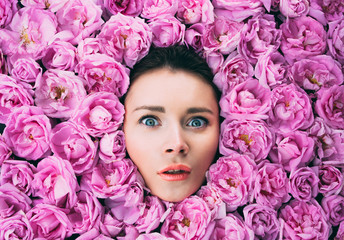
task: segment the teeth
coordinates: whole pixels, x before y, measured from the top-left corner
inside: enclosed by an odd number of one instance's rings
[[[177,174],[185,172],[182,170],[169,170],[164,173],[173,174]]]

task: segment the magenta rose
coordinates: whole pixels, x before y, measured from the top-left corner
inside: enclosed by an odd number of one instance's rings
[[[264,87],[255,79],[247,79],[247,80],[237,85],[226,95],[222,97],[219,103],[221,108],[221,116],[229,119],[246,120],[257,120],[264,119],[268,118],[267,113],[271,108],[271,93],[270,89]]]
[[[338,20],[342,18],[344,10],[344,6],[342,1],[340,0],[333,0],[329,1],[319,0],[310,0],[310,10],[309,15],[313,17],[325,25],[329,22]]]
[[[127,0],[123,1],[113,0],[104,0],[104,8],[110,12],[110,14],[115,15],[118,13],[120,13],[124,15],[136,17],[139,16],[142,10],[143,6],[143,1],[139,0]]]
[[[281,49],[287,61],[290,63],[296,60],[300,60],[309,56],[313,56],[323,54],[326,48],[326,32],[323,27],[321,23],[310,17],[302,16],[295,18],[291,19],[287,19],[280,27],[282,31],[282,36]]]
[[[257,204],[251,204],[244,207],[243,212],[246,225],[250,227],[253,231],[255,235],[258,239],[272,240],[276,240],[278,235],[280,226],[279,222],[277,218],[277,213],[274,209],[269,207],[269,206]]]
[[[324,119],[325,123],[334,128],[344,129],[344,85],[339,86],[335,85],[327,89],[322,89],[317,92],[317,100],[315,105],[315,109],[319,116]]]
[[[191,196],[173,206],[172,210],[165,219],[161,228],[161,234],[167,237],[178,239],[202,239],[202,237],[206,235],[208,226],[210,223],[210,218],[211,216],[210,211],[207,205],[200,197],[195,196]]]
[[[344,235],[344,221],[342,221],[339,226],[336,237],[335,236],[334,240],[339,240],[343,239]]]
[[[35,238],[48,239],[64,239],[72,235],[73,231],[72,229],[72,225],[67,216],[64,210],[55,206],[47,204],[38,204],[31,209],[27,214],[27,217],[32,227]]]
[[[268,206],[272,208],[277,209],[284,203],[289,201],[290,199],[288,183],[288,178],[286,173],[281,165],[273,163],[266,162],[260,166],[262,166],[258,171],[257,175],[254,181],[254,187],[251,202],[255,199],[257,203],[264,206]]]
[[[221,67],[224,62],[224,57],[220,52],[214,51],[210,51],[206,52],[203,52],[203,56],[206,60],[206,61],[211,69],[213,73],[217,73],[219,71]]]
[[[10,115],[3,133],[3,136],[6,142],[16,156],[24,158],[28,160],[36,160],[46,156],[50,153],[50,146],[49,148],[50,138],[51,124],[49,119],[43,112],[41,108],[33,106],[23,106],[15,109]]]
[[[281,234],[283,238],[288,239],[328,239],[331,227],[326,216],[324,211],[318,203],[313,199],[309,201],[305,202],[306,201],[293,200],[280,210],[279,218],[281,225]]]
[[[0,181],[0,185],[5,185],[3,184],[9,183],[11,184],[21,191],[29,196],[30,196],[32,191],[31,189],[31,185],[36,169],[33,165],[26,161],[14,160],[8,160],[3,162],[1,166]]]
[[[197,196],[201,197],[207,204],[210,210],[211,214],[211,221],[215,219],[220,219],[226,216],[226,207],[219,193],[216,188],[209,185],[204,185],[206,186],[201,186],[201,187],[197,193]]]
[[[275,87],[272,91],[272,95],[271,99],[272,103],[272,107],[269,113],[269,117],[267,123],[277,131],[280,132],[287,132],[294,131],[298,129],[306,129],[312,125],[314,119],[311,102],[308,95],[300,88],[293,84],[282,84]]]
[[[126,155],[125,148],[125,142],[124,135],[123,131],[119,130],[117,131],[112,133],[106,134],[100,139],[99,146],[99,155],[100,159],[106,163],[109,163],[113,161],[122,160],[125,156]]]
[[[328,38],[327,43],[328,41],[329,50],[332,56],[342,64],[344,64],[344,52],[343,48],[344,42],[343,38],[344,36],[344,18],[337,20],[329,23]]]
[[[223,64],[221,64],[219,71],[215,74],[214,78],[214,82],[222,92],[223,96],[227,94],[237,85],[244,82],[252,77],[254,73],[252,65],[245,59],[235,51],[228,56]]]
[[[35,88],[35,102],[37,106],[41,107],[44,113],[48,116],[54,118],[58,118],[69,119],[74,111],[76,110],[79,104],[87,94],[84,85],[85,80],[73,72],[69,71],[65,71],[57,69],[50,69],[45,72],[40,80],[36,81]]]
[[[0,239],[15,239],[30,240],[34,238],[33,234],[33,230],[24,212],[20,211],[14,215],[5,219],[0,220]]]
[[[245,57],[251,64],[256,64],[259,57],[267,53],[267,52],[276,51],[279,47],[281,43],[281,30],[276,28],[276,23],[273,15],[266,14],[258,17],[250,19],[244,26],[241,32],[241,36],[239,45],[238,50],[244,58]]]
[[[329,195],[331,196],[324,197],[321,202],[321,204],[328,218],[330,223],[334,226],[338,226],[340,223],[344,221],[344,197],[340,195]]]
[[[130,67],[133,67],[136,62],[144,57],[148,52],[151,45],[152,39],[152,33],[149,26],[145,23],[143,19],[136,17],[125,16],[119,13],[113,16],[104,24],[98,37],[102,40],[102,42],[104,49],[104,53],[114,58],[115,60],[125,64]]]
[[[153,36],[152,40],[153,44],[157,47],[166,47],[178,44],[182,44],[184,41],[185,28],[186,28],[184,24],[183,24],[174,17],[172,16],[167,15],[165,16],[160,16],[156,18],[150,20],[148,25],[150,28],[152,32]]]
[[[123,221],[119,221],[113,214],[108,208],[100,222],[100,232],[106,236],[112,237],[116,237],[122,230],[123,229],[125,224]]]
[[[86,87],[87,91],[92,92],[97,92],[104,91],[114,93],[118,97],[122,96],[127,90],[129,85],[129,69],[124,66],[112,58],[104,54],[97,53],[88,55],[83,58],[76,67],[75,71],[87,81]]]
[[[148,19],[152,19],[159,16],[163,15],[167,15],[174,16],[176,13],[178,9],[178,1],[176,0],[146,0],[144,1],[143,2],[143,7],[141,15],[141,17]]]
[[[233,240],[241,239],[242,240],[249,240],[254,239],[254,233],[252,229],[247,225],[245,223],[242,219],[242,218],[234,214],[230,213],[227,216],[216,221],[214,230],[210,237],[210,240],[224,239]]]
[[[321,193],[326,197],[332,195],[338,195],[342,189],[343,188],[344,180],[343,173],[337,168],[333,166],[329,165],[322,165],[320,166],[319,167],[319,171],[318,176],[319,174],[319,186],[318,184],[319,192]]]
[[[177,18],[186,24],[194,24],[200,22],[208,24],[214,22],[214,8],[210,0],[180,0],[182,1],[178,1],[178,5]]]
[[[206,175],[208,182],[209,186],[214,187],[220,195],[222,199],[226,204],[227,211],[233,211],[237,209],[237,207],[245,205],[248,201],[252,190],[252,186],[253,180],[256,176],[256,165],[254,161],[246,155],[242,155],[238,153],[233,151],[233,153],[226,156],[220,157],[215,164],[211,165]]]
[[[0,74],[0,123],[6,123],[9,116],[16,108],[23,106],[28,106],[33,105],[33,99],[31,91],[29,91],[21,84],[13,78],[4,74]]]
[[[62,70],[73,71],[76,64],[76,49],[71,43],[57,40],[52,43],[48,46],[46,50],[46,54],[43,56],[42,61],[43,65],[48,69],[58,69]]]
[[[103,48],[102,44],[101,39],[97,38],[93,38],[89,37],[90,38],[86,38],[79,42],[77,47],[76,54],[78,55],[76,55],[78,62],[82,61],[86,56],[95,54],[103,52]]]
[[[197,23],[192,25],[186,29],[184,38],[185,42],[188,46],[190,46],[197,52],[201,52],[203,49],[203,36],[205,29],[205,24],[201,23]]]
[[[20,9],[13,17],[13,19],[5,29],[0,29],[0,46],[6,55],[11,56],[15,54],[21,54],[31,56],[34,60],[41,58],[45,53],[45,49],[47,46],[49,41],[55,36],[57,25],[56,16],[50,11],[32,7],[26,7]]]
[[[118,98],[112,93],[106,92],[96,92],[86,96],[72,116],[71,121],[78,125],[81,130],[90,135],[96,137],[101,137],[106,133],[110,133],[116,131],[120,126],[123,121],[124,111],[124,106],[120,102]]]
[[[0,27],[3,28],[7,26],[11,21],[13,16],[17,10],[17,2],[13,0],[6,0],[0,2]]]
[[[67,1],[63,8],[59,9],[56,13],[57,20],[59,24],[58,30],[59,30],[58,36],[63,40],[69,41],[74,45],[78,44],[78,42],[94,33],[95,31],[100,30],[101,26],[104,22],[101,17],[102,13],[101,6],[97,5],[91,0],[70,0],[72,1]]]
[[[83,132],[78,129],[76,125],[71,122],[67,121],[59,124],[54,127],[51,133],[51,142],[50,144],[52,152],[57,156],[70,162],[76,175],[81,175],[84,173],[92,171],[93,168],[97,162],[98,159],[97,154],[97,149],[98,143],[92,140],[90,136]]]
[[[318,193],[318,185],[319,181],[318,174],[318,170],[315,168],[306,167],[303,167],[299,168],[295,171],[291,172],[290,177],[289,186],[290,186],[289,190],[293,197],[301,201],[308,201],[312,198],[316,197]]]
[[[42,69],[40,66],[33,58],[29,57],[24,57],[12,56],[9,61],[11,64],[10,63],[10,68],[11,76],[21,81],[29,83],[34,83],[42,77]]]
[[[280,0],[280,4],[279,9],[280,11],[285,17],[292,18],[303,16],[308,14],[309,10],[309,0]]]
[[[0,137],[0,166],[2,165],[4,161],[8,160],[12,154],[12,152],[8,145],[7,144],[1,134]]]

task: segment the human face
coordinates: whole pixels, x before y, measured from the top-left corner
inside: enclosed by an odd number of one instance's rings
[[[145,73],[135,80],[128,93],[125,102],[125,112],[124,129],[127,152],[138,168],[152,194],[166,201],[179,202],[197,191],[204,181],[206,172],[213,160],[217,150],[219,135],[219,111],[217,101],[212,87],[197,75],[183,71],[174,71],[164,68]]]

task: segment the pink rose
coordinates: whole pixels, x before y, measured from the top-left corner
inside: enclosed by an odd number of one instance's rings
[[[91,171],[97,162],[97,149],[98,143],[92,140],[90,136],[83,132],[78,129],[76,125],[71,122],[67,121],[59,124],[54,127],[51,133],[51,149],[53,153],[57,156],[70,162],[76,175],[81,175]]]
[[[344,221],[342,221],[339,226],[336,237],[335,236],[334,240],[339,240],[343,239],[344,235]]]
[[[174,240],[174,238],[168,238],[160,234],[161,233],[153,232],[155,233],[142,234],[137,237],[136,240]]]
[[[28,218],[33,230],[35,238],[48,239],[64,239],[72,235],[72,225],[67,216],[64,210],[55,206],[47,204],[38,204],[31,209],[27,214],[27,218]]]
[[[227,216],[216,221],[215,228],[213,232],[210,237],[211,240],[223,239],[234,240],[240,239],[243,240],[250,240],[254,239],[254,233],[252,229],[247,225],[245,223],[242,219],[242,218],[237,216],[237,215],[230,213]]]
[[[7,26],[11,21],[13,16],[17,10],[17,2],[13,0],[6,0],[0,2],[0,27],[3,28]]]
[[[92,136],[97,137],[101,137],[106,133],[110,133],[116,131],[120,126],[123,121],[124,111],[124,106],[120,103],[118,98],[112,93],[106,92],[96,92],[86,96],[72,116],[71,121],[77,124],[79,128]]]
[[[280,11],[285,17],[292,18],[303,16],[307,15],[309,11],[309,0],[280,0],[280,4],[279,9]]]
[[[274,209],[264,205],[255,204],[251,204],[244,207],[243,212],[246,225],[250,227],[253,231],[255,235],[259,239],[270,240],[276,240],[278,235],[280,226],[279,222],[277,218],[277,213]]]
[[[269,113],[269,117],[267,123],[278,131],[281,132],[287,132],[294,131],[298,129],[306,129],[311,126],[314,120],[313,112],[311,103],[308,95],[300,88],[293,84],[282,84],[275,87],[272,91],[272,95],[271,99],[272,103],[272,108]]]
[[[15,109],[10,115],[4,130],[3,136],[6,142],[16,156],[24,158],[28,160],[36,160],[46,156],[50,153],[50,146],[49,148],[50,138],[51,124],[49,119],[43,112],[40,108],[33,106],[23,106]]]
[[[121,232],[124,227],[125,223],[123,221],[119,221],[113,214],[109,209],[107,213],[106,211],[100,222],[100,232],[105,235],[111,237],[115,237]]]
[[[95,54],[100,53],[103,51],[103,47],[101,41],[101,39],[97,38],[93,38],[89,37],[84,39],[78,43],[76,55],[78,62],[82,61],[86,56]]]
[[[205,24],[201,23],[196,23],[187,28],[185,32],[185,36],[184,36],[186,44],[190,46],[197,52],[201,52],[203,49],[203,35],[205,31]]]
[[[201,197],[207,204],[210,210],[211,214],[211,221],[215,219],[220,219],[226,216],[226,208],[225,204],[222,199],[216,188],[209,185],[204,185],[206,186],[201,186],[200,190],[197,192],[197,196]]]
[[[7,160],[1,165],[0,182],[1,186],[7,183],[11,184],[21,191],[29,196],[30,196],[32,191],[31,189],[31,185],[36,169],[33,165],[26,161],[14,160]]]
[[[125,148],[125,142],[124,135],[123,131],[119,130],[117,131],[109,134],[105,134],[100,140],[99,145],[99,156],[105,163],[109,163],[113,161],[115,161],[122,160],[125,156],[126,155]]]
[[[182,1],[178,1],[178,5],[177,18],[186,24],[194,24],[200,22],[208,24],[214,22],[214,8],[210,0],[180,0]]]
[[[257,163],[266,158],[271,148],[274,141],[274,134],[270,131],[265,122],[251,121],[242,121],[232,120],[226,119],[221,125],[221,133],[220,137],[219,150],[221,154],[225,155],[230,154],[233,150],[246,155],[255,160],[256,164]]]
[[[312,168],[308,167],[303,167],[299,168],[295,171],[291,172],[289,184],[290,188],[290,192],[294,198],[299,200],[302,201],[308,201],[312,198],[316,197],[318,193],[318,186],[319,180],[318,176],[317,169]]]
[[[216,20],[211,24],[206,25],[205,32],[203,36],[204,50],[207,51],[218,51],[223,54],[230,54],[236,48],[239,43],[240,39],[240,34],[243,27],[243,23],[233,21],[228,19],[224,17],[219,17],[214,19]]]
[[[95,31],[100,30],[101,26],[104,22],[101,17],[102,13],[101,7],[97,5],[91,0],[71,0],[66,3],[63,8],[59,9],[56,13],[57,20],[59,24],[59,32],[58,34],[59,38],[66,40],[70,42],[74,45],[78,44],[78,42],[94,33]]]
[[[178,1],[176,0],[146,0],[144,1],[143,2],[143,9],[141,15],[141,17],[148,19],[152,19],[159,16],[163,15],[167,15],[174,16],[176,13],[178,9]]]
[[[57,40],[52,43],[48,46],[46,50],[46,54],[43,56],[42,61],[43,65],[48,69],[52,69],[50,68],[64,70],[73,71],[76,64],[76,49],[71,43]]]
[[[206,235],[211,216],[210,211],[207,205],[200,197],[195,196],[191,196],[173,206],[173,208],[166,218],[161,228],[161,234],[167,237],[178,239],[202,239],[202,237]]]
[[[338,226],[340,223],[344,221],[344,197],[340,195],[329,195],[331,196],[324,197],[321,202],[321,204],[328,218],[330,223],[334,226]]]
[[[166,47],[178,44],[182,44],[184,41],[185,28],[186,28],[184,24],[183,24],[174,17],[172,16],[167,15],[165,16],[161,16],[150,20],[149,24],[148,25],[151,29],[153,36],[152,40],[153,44],[157,47]]]
[[[38,63],[33,59],[30,57],[22,57],[14,56],[10,58],[10,68],[11,76],[21,81],[29,83],[34,83],[42,77],[42,69]]]
[[[324,119],[325,123],[334,128],[344,129],[344,87],[343,85],[339,86],[335,85],[328,89],[324,89],[324,88],[317,92],[317,100],[315,104],[315,109],[319,116]]]
[[[152,39],[152,33],[150,29],[143,19],[136,17],[125,16],[119,13],[113,16],[104,24],[98,37],[103,41],[104,52],[114,58],[116,61],[123,62],[128,66],[131,67],[139,60],[143,58],[148,52],[151,45]]]
[[[78,76],[73,72],[69,71],[65,71],[57,69],[49,69],[44,73],[42,78],[36,81],[35,88],[35,102],[37,106],[41,107],[44,113],[48,116],[54,118],[58,118],[69,119],[74,111],[78,108],[77,107],[86,95],[86,91],[84,87],[84,82],[85,80]]]
[[[0,47],[0,74],[7,74],[8,72],[8,68],[7,63],[4,56],[2,49]]]
[[[1,220],[0,221],[0,239],[15,239],[30,240],[34,238],[33,234],[33,230],[24,212],[20,211],[14,215],[5,219]]]
[[[260,56],[272,51],[276,51],[279,47],[281,43],[281,30],[276,28],[276,23],[273,15],[266,14],[255,18],[249,19],[247,23],[245,24],[241,33],[240,44],[239,42],[238,50],[244,58],[245,57],[251,63],[256,64],[259,57]]]
[[[10,114],[17,108],[23,106],[28,106],[33,105],[33,100],[32,96],[31,91],[26,90],[23,85],[22,85],[13,78],[4,74],[0,74],[0,123],[6,123],[7,119],[8,119]]]
[[[8,160],[12,154],[12,152],[8,145],[7,144],[2,136],[0,134],[0,166],[2,165],[4,161]]]
[[[343,173],[337,168],[333,166],[329,165],[322,165],[320,166],[319,167],[319,183],[318,188],[319,186],[319,192],[323,194],[326,197],[332,195],[338,195],[342,189],[343,188],[344,180]]]
[[[143,6],[143,1],[141,0],[127,0],[123,1],[113,0],[104,0],[104,5],[105,9],[111,13],[113,15],[120,13],[124,15],[136,17],[139,16],[142,10]]]
[[[233,153],[218,159],[215,164],[211,165],[206,175],[208,182],[208,184],[216,189],[222,198],[222,200],[226,203],[227,211],[233,211],[237,209],[237,207],[245,205],[248,201],[248,197],[249,197],[252,190],[252,184],[256,174],[256,165],[252,159],[245,155],[242,155],[233,151]]]
[[[239,54],[235,51],[228,56],[223,64],[221,64],[219,71],[215,74],[214,78],[214,82],[222,92],[223,96],[227,94],[237,85],[253,77],[253,68],[251,64]]]
[[[127,90],[129,85],[129,69],[124,66],[112,58],[104,54],[97,53],[85,56],[79,63],[74,70],[87,81],[86,89],[90,92],[97,91],[95,92],[105,91],[113,93],[118,97],[122,96]]]
[[[253,197],[257,203],[264,206],[268,206],[277,210],[282,204],[290,200],[290,196],[288,193],[289,190],[287,173],[286,173],[281,165],[273,163],[266,162],[260,166],[262,166],[258,171],[257,175],[254,181],[254,188],[252,196],[251,202],[253,202]]]
[[[270,89],[266,88],[259,84],[258,80],[252,79],[247,79],[247,80],[237,85],[226,95],[222,97],[219,103],[221,108],[221,116],[231,119],[246,120],[255,120],[264,119],[268,118],[267,113],[271,108],[271,93]]]
[[[313,17],[325,25],[329,22],[338,20],[342,18],[344,10],[344,6],[342,1],[340,0],[325,1],[323,0],[310,0],[310,8],[309,15]]]
[[[89,231],[82,234],[77,237],[76,240],[112,240],[112,238],[106,236],[100,233],[99,232],[97,229],[94,228]]]
[[[284,239],[328,239],[331,227],[325,214],[325,213],[319,204],[313,199],[309,201],[305,202],[306,201],[293,200],[280,211],[279,218],[281,225],[281,236]]]
[[[313,159],[314,155],[314,140],[305,132],[299,131],[296,131],[283,134],[276,134],[276,142],[270,151],[269,156],[272,162],[282,164],[286,171],[291,172],[296,170],[301,167],[304,167]]]
[[[299,60],[311,56],[319,55],[324,53],[326,46],[326,32],[323,27],[321,23],[310,17],[302,16],[295,18],[291,19],[287,19],[280,27],[282,31],[282,36],[281,49],[287,61],[290,63],[296,60]]]
[[[55,15],[51,12],[47,10],[43,10],[38,8],[26,7],[22,8],[14,15],[12,20],[6,29],[0,29],[0,46],[6,55],[22,54],[30,56],[36,60],[41,58],[45,53],[45,48],[47,47],[48,43],[56,34],[57,23]]]
[[[25,6],[34,7],[44,9],[48,9],[53,12],[55,12],[64,7],[64,5],[69,1],[67,0],[21,0],[21,4],[22,4]]]
[[[223,64],[224,62],[224,57],[220,52],[214,51],[210,51],[206,52],[203,52],[203,56],[206,60],[209,66],[214,74],[218,72]]]

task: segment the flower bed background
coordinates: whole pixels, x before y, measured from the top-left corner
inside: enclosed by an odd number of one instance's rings
[[[98,0],[0,0],[0,121],[4,128],[0,143],[0,238],[45,239],[73,238],[84,239],[223,239],[334,239],[344,239],[344,199],[343,178],[344,156],[344,96],[343,75],[344,53],[344,4],[342,0],[213,0],[128,0],[124,1]],[[196,194],[177,204],[164,202],[150,195],[132,161],[126,158],[122,127],[124,108],[119,99],[128,89],[130,68],[147,53],[151,45],[162,47],[185,43],[205,58],[215,73],[214,81],[222,91],[221,114],[225,119],[221,126],[220,152],[222,156],[210,168],[206,175],[207,182]]]

